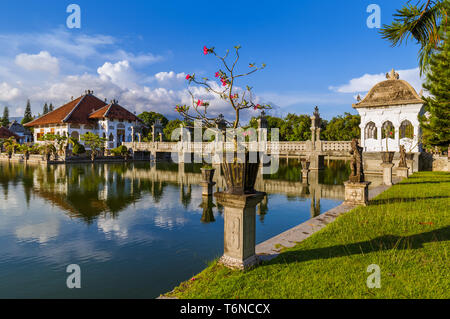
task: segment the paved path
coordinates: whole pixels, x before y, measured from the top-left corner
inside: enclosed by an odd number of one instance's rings
[[[261,243],[256,246],[256,252],[261,260],[269,260],[278,256],[281,250],[286,247],[290,248],[296,245],[297,243],[302,241],[323,228],[328,224],[336,219],[340,215],[349,211],[356,207],[342,204],[326,212],[286,231]],[[369,189],[369,200],[375,197],[390,187],[388,186],[382,185]]]

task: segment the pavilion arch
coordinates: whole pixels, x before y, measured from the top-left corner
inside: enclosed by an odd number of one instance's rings
[[[365,138],[368,139],[377,139],[377,128],[374,122],[371,121],[367,123],[365,127]]]
[[[402,121],[399,129],[400,137],[400,139],[405,138],[413,139],[414,137],[414,128],[412,124],[409,120],[405,120],[403,121]]]
[[[382,139],[385,139],[386,137],[386,132],[388,133],[388,137],[392,139],[395,139],[395,128],[391,121],[385,121],[382,125]]]

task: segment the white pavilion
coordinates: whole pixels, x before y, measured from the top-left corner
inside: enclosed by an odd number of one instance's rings
[[[392,68],[392,72],[386,74],[387,80],[377,83],[362,100],[358,99],[358,103],[352,105],[357,110],[361,117],[361,144],[364,152],[371,152],[392,151],[399,152],[400,145],[404,145],[407,152],[417,153],[422,151],[420,140],[421,133],[418,115],[422,115],[424,111],[422,98],[417,94],[415,90],[408,82],[399,79],[399,75]]]

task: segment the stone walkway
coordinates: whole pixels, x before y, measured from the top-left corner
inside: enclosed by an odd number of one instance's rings
[[[333,221],[340,215],[349,211],[356,207],[342,204],[322,214],[307,221],[261,243],[256,246],[256,253],[261,260],[269,260],[278,256],[283,248],[289,248],[304,240],[316,232],[320,230]],[[380,185],[369,190],[369,200],[375,197],[390,187],[391,186]]]

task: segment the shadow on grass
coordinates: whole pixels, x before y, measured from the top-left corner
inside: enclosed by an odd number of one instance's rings
[[[449,181],[431,181],[415,182],[411,182],[407,181],[402,183],[394,184],[397,185],[403,186],[407,185],[422,184],[437,184],[450,183],[450,179]]]
[[[418,249],[423,248],[423,244],[433,242],[447,241],[450,240],[450,226],[431,231],[408,236],[403,236],[387,235],[378,237],[371,240],[345,245],[341,245],[305,250],[300,250],[283,252],[275,259],[266,262],[267,265],[272,264],[282,264],[307,261],[312,260],[325,259],[355,255],[365,254],[373,252],[397,249],[403,250],[408,249]]]
[[[424,197],[404,198],[405,197],[400,198],[396,198],[378,199],[374,199],[370,201],[369,206],[376,205],[388,204],[406,202],[413,202],[417,201],[426,200],[441,199],[450,198],[450,196],[432,196],[430,197]]]

